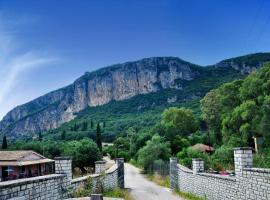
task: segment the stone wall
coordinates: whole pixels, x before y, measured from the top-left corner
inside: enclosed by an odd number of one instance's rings
[[[67,184],[65,175],[60,175],[54,174],[50,175],[42,176],[37,177],[21,179],[11,181],[1,182],[0,183],[0,200],[15,199],[22,200],[43,199],[47,199],[56,200],[63,199],[67,196],[66,195],[65,189]]]
[[[235,168],[235,176],[224,175],[220,175],[205,173],[202,170],[204,169],[202,160],[198,159],[193,160],[193,168],[192,170],[178,164],[171,158],[171,168],[176,169],[177,173],[175,170],[170,170],[171,172],[170,176],[174,181],[171,181],[171,189],[179,189],[180,191],[189,192],[197,195],[203,197],[205,197],[210,200],[218,200],[222,199],[235,200],[253,200],[257,199],[264,200],[270,199],[270,169],[264,169],[252,168],[252,150],[249,148],[234,148]],[[175,184],[175,180],[177,180],[177,184]]]
[[[93,188],[93,192],[95,192],[100,189],[99,187],[101,187],[105,190],[114,188],[118,187],[120,188],[124,188],[124,159],[120,158],[116,158],[116,164],[115,164],[109,169],[105,171],[105,163],[103,162],[97,161],[95,164],[95,171],[101,172],[99,174],[95,174],[78,178],[72,180],[71,183],[73,190],[76,190],[84,187],[87,181],[88,180],[92,182]]]
[[[108,189],[112,189],[117,187],[121,187],[118,184],[118,169],[116,165],[115,165],[105,172],[106,173],[100,174],[95,174],[87,176],[81,177],[74,179],[71,181],[71,185],[74,191],[75,190],[80,189],[84,187],[87,181],[90,181],[93,187],[93,191],[95,194],[98,190],[102,189],[106,190]]]
[[[98,183],[102,183],[105,189],[111,189],[117,187],[124,187],[124,166],[123,168],[124,162],[120,166],[118,163],[119,161],[106,171],[96,174],[88,176],[72,179],[72,168],[71,164],[72,162],[70,158],[60,157],[55,159],[55,174],[30,178],[21,179],[10,181],[0,182],[0,200],[11,200],[9,199],[18,200],[59,200],[64,199],[69,197],[72,192],[84,186],[88,178],[91,177],[93,184],[93,191],[95,191],[97,187]],[[119,158],[120,162],[123,160]]]

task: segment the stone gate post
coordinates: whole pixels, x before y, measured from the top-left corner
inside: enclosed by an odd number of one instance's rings
[[[194,174],[197,174],[199,172],[203,172],[204,170],[204,161],[200,158],[193,158],[192,161],[192,169]]]
[[[170,157],[170,188],[174,190],[177,189],[178,189],[178,172],[177,163],[177,159],[176,157],[172,157],[171,159]]]
[[[125,187],[124,178],[124,158],[116,158],[116,162],[118,169],[117,168],[118,178],[118,186],[119,188],[123,188]]]
[[[252,152],[252,148],[250,147],[241,147],[237,148],[234,148],[234,157],[235,171],[235,175],[237,176],[242,175],[242,172],[244,168],[252,168],[253,166]]]
[[[95,174],[99,174],[104,173],[106,169],[105,168],[106,161],[102,160],[100,161],[96,161],[95,164]]]
[[[62,188],[62,192],[63,198],[67,198],[68,196],[68,188],[72,187],[71,186],[72,174],[72,159],[69,157],[56,157],[55,159],[54,157],[55,163],[55,173],[58,174],[62,174],[66,175],[61,186]]]

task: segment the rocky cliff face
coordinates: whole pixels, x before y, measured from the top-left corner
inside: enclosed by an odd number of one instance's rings
[[[58,127],[62,124],[75,118],[77,113],[88,107],[103,105],[113,100],[118,101],[130,98],[140,94],[145,94],[158,91],[164,89],[173,88],[178,90],[182,89],[184,83],[202,77],[201,72],[205,71],[205,68],[186,62],[178,58],[172,57],[155,57],[140,60],[135,62],[129,62],[108,67],[90,73],[86,73],[72,84],[68,86],[52,92],[38,98],[30,102],[15,108],[6,115],[0,123],[0,129],[10,138],[20,138],[26,136],[31,137],[31,134],[52,129]],[[249,73],[258,68],[265,62],[270,61],[270,53],[258,53],[225,60],[215,65],[218,68],[232,68],[244,74]],[[178,99],[168,99],[167,102],[172,103]],[[210,67],[208,71],[214,68]]]
[[[0,123],[0,128],[11,138],[23,137],[24,135],[52,129],[57,127],[63,123],[72,120],[78,112],[89,106],[96,106],[105,104],[113,100],[117,101],[127,99],[139,94],[143,94],[157,91],[163,89],[169,88],[182,89],[181,80],[190,81],[199,76],[199,72],[196,70],[196,66],[177,58],[169,57],[158,57],[145,59],[135,62],[130,62],[109,67],[93,72],[87,73],[78,79],[72,84],[66,87],[47,94],[28,103],[17,107],[10,111],[3,119]]]
[[[218,67],[233,68],[238,71],[239,71],[243,74],[249,74],[262,66],[264,62],[269,62],[270,60],[270,53],[255,53],[257,54],[252,54],[229,59],[221,61],[214,66]]]

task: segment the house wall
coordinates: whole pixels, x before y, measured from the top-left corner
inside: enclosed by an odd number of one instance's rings
[[[171,187],[173,189],[179,189],[180,191],[189,192],[197,195],[203,197],[205,197],[209,200],[218,200],[222,199],[231,200],[253,200],[257,199],[262,200],[266,200],[270,199],[270,169],[252,168],[252,150],[249,148],[237,148],[234,150],[235,170],[235,176],[225,176],[206,173],[203,172],[203,164],[202,160],[193,160],[193,171],[181,165],[177,164],[174,159],[171,159],[170,171]]]
[[[27,165],[29,166],[25,166],[25,175],[28,176],[29,176],[29,170],[30,170],[33,177],[39,175],[37,174],[38,172],[38,167],[39,169],[38,165]],[[8,168],[13,170],[13,171],[9,173],[10,178],[14,177],[14,179],[18,179],[20,176],[20,167],[18,166],[11,166]],[[41,175],[44,175],[45,173],[45,165],[43,162],[41,165]],[[1,172],[2,174],[2,169]]]
[[[55,158],[55,170],[56,174],[35,177],[31,178],[19,179],[10,181],[0,182],[0,199],[3,200],[13,199],[28,200],[59,200],[63,199],[68,198],[71,193],[80,188],[84,187],[88,177],[83,177],[72,180],[72,171],[71,160],[68,158]],[[104,173],[100,174],[96,174],[92,176],[93,186],[93,192],[97,189],[98,182],[101,182],[105,189],[113,188],[118,187],[122,187],[124,182],[124,176],[123,172],[124,166],[123,159],[120,159],[117,163]]]

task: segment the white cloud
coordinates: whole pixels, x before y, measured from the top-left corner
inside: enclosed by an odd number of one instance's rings
[[[48,54],[44,55],[44,52],[36,51],[35,49],[27,50],[26,49],[22,42],[17,40],[15,35],[16,29],[16,25],[14,28],[14,24],[19,25],[18,24],[18,20],[15,24],[10,19],[6,21],[13,23],[11,27],[8,26],[7,22],[3,20],[3,16],[0,12],[0,87],[0,120],[8,109],[11,109],[17,105],[9,105],[11,104],[5,101],[8,101],[7,97],[14,87],[18,84],[21,77],[25,75],[32,70],[36,68],[44,66],[49,63],[55,62],[58,59],[48,56]],[[26,23],[26,19],[25,17],[22,23]],[[13,106],[7,109],[6,105]]]
[[[13,57],[10,57],[10,58],[6,63],[2,64],[4,66],[5,70],[5,78],[4,76],[1,82],[0,95],[0,105],[9,91],[16,85],[17,81],[16,81],[22,73],[28,70],[39,67],[47,63],[54,61],[56,59],[38,57],[31,52],[27,52],[27,53]]]

